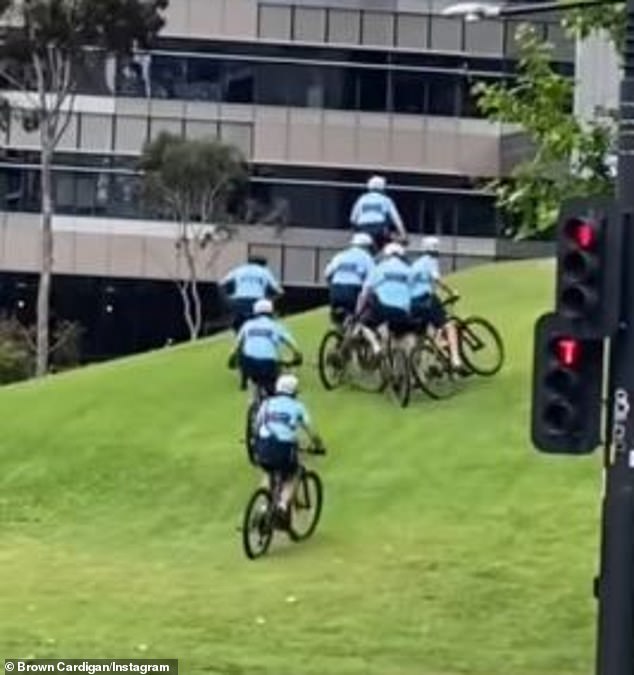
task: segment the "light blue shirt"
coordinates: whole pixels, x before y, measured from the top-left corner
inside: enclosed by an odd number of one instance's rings
[[[366,288],[371,290],[376,296],[381,304],[385,306],[401,309],[409,313],[411,308],[412,273],[410,265],[400,257],[392,256],[377,264],[366,282]]]
[[[231,296],[234,299],[253,299],[254,301],[265,297],[269,288],[272,288],[275,292],[281,293],[282,289],[270,270],[266,267],[251,263],[246,263],[235,268],[225,276],[221,283],[223,285],[233,282],[236,288]]]
[[[294,339],[284,325],[268,316],[259,316],[247,321],[240,330],[237,337],[238,344],[243,355],[251,358],[265,360],[279,360],[281,347],[286,344],[293,349],[297,348]]]
[[[340,285],[363,286],[367,278],[374,267],[374,259],[365,249],[353,246],[335,255],[325,269],[325,276],[330,285]]]
[[[369,228],[380,225],[392,223],[397,229],[404,229],[401,217],[392,199],[383,193],[376,191],[369,191],[360,196],[355,203],[352,210],[350,218],[352,225],[360,229]]]
[[[433,293],[434,288],[434,284],[440,277],[440,272],[437,258],[425,254],[418,258],[411,266],[412,276],[412,298],[419,298]]]
[[[282,395],[276,395],[265,400],[260,407],[256,420],[256,425],[258,436],[265,439],[273,437],[279,441],[293,443],[297,441],[300,428],[304,426],[309,427],[311,423],[309,415],[305,406],[293,397]]]

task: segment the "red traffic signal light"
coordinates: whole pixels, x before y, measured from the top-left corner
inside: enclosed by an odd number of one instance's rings
[[[568,454],[582,454],[591,452],[599,445],[602,404],[603,356],[603,339],[580,339],[572,334],[569,322],[554,314],[549,314],[540,318],[536,325],[533,380],[532,421],[532,439],[537,448],[545,452]]]
[[[619,222],[605,215],[581,216],[569,213],[560,221],[558,235],[556,312],[575,323],[572,334],[590,337],[609,336],[615,331],[618,323],[619,285],[620,272],[618,246]]]
[[[561,337],[556,340],[554,344],[554,351],[561,365],[570,368],[575,368],[579,363],[582,353],[582,344],[578,339],[566,337]]]

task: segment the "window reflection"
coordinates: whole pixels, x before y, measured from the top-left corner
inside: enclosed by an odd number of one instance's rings
[[[303,182],[282,182],[271,175],[268,179],[261,178],[251,183],[243,200],[230,208],[232,218],[244,222],[283,226],[297,226],[322,229],[348,229],[350,210],[361,189],[333,183],[327,185]],[[91,216],[95,215],[124,218],[170,218],[169,214],[154,211],[143,201],[142,180],[138,175],[112,173],[98,169],[93,172],[54,171],[55,209],[61,214]],[[409,231],[464,236],[496,236],[496,215],[492,196],[440,193],[395,189],[391,191]],[[19,211],[36,213],[40,211],[39,171],[0,167],[0,208],[15,212]]]

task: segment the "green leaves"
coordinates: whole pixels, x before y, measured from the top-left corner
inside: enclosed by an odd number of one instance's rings
[[[146,199],[160,210],[181,222],[210,222],[215,217],[223,214],[228,199],[246,178],[246,170],[243,157],[237,148],[214,139],[189,140],[164,132],[145,146],[140,162],[140,167],[144,172]]]
[[[604,163],[614,135],[613,125],[608,121],[596,120],[588,124],[583,123],[572,115],[574,83],[571,79],[556,72],[552,67],[553,47],[542,41],[531,26],[523,25],[518,30],[519,58],[516,78],[513,82],[489,84],[480,82],[474,88],[479,108],[489,120],[520,127],[533,149],[532,157],[515,166],[508,178],[489,184],[496,194],[498,206],[504,211],[511,223],[511,230],[518,236],[528,236],[550,230],[555,224],[561,203],[569,198],[611,193],[613,186]]]

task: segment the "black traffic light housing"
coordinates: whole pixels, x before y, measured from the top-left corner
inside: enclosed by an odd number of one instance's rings
[[[619,233],[620,223],[614,212],[612,199],[570,202],[562,211],[559,222],[557,241],[557,268],[556,313],[571,322],[573,334],[579,337],[609,337],[617,331],[619,317],[620,277]]]
[[[542,452],[564,454],[587,454],[593,452],[601,441],[602,415],[602,398],[604,363],[604,339],[580,337],[575,335],[570,322],[555,314],[546,314],[537,321],[535,328],[532,414],[531,435],[534,445]]]

